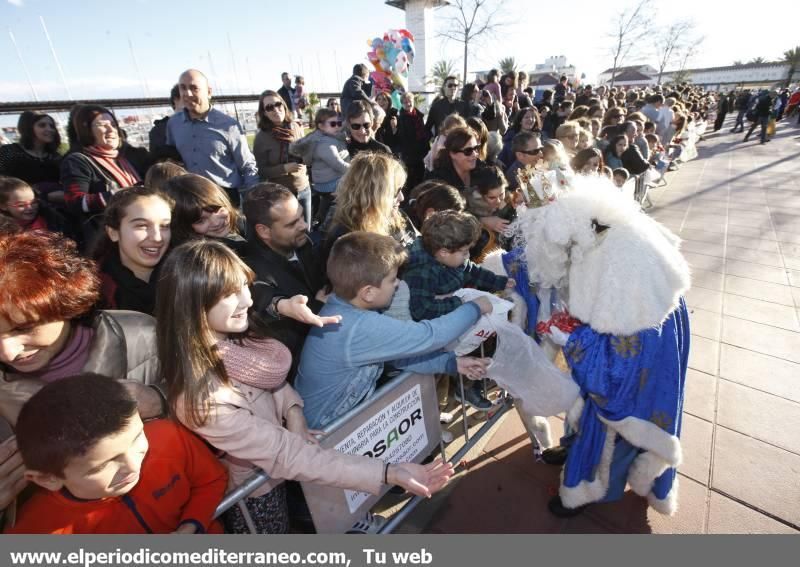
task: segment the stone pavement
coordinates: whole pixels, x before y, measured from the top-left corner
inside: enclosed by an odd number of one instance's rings
[[[775,140],[759,146],[757,134],[744,144],[741,134],[730,134],[731,119],[719,133],[707,135],[699,147],[700,156],[669,175],[667,188],[652,191],[650,213],[684,239],[683,251],[693,270],[693,287],[687,296],[693,337],[687,380],[682,441],[685,462],[680,469],[680,508],[674,517],[665,517],[647,508],[645,501],[628,490],[622,502],[591,506],[582,515],[568,520],[554,518],[545,507],[558,485],[559,468],[535,463],[528,439],[515,411],[508,413],[488,443],[470,460],[470,470],[429,510],[426,521],[415,520],[427,533],[799,533],[800,517],[800,181],[800,130],[794,121],[780,125]],[[554,434],[561,434],[562,421],[553,417]]]

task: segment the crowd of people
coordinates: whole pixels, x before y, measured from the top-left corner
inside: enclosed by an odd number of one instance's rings
[[[154,124],[148,150],[129,145],[113,112],[99,105],[76,105],[67,120],[68,154],[59,156],[61,140],[52,116],[27,112],[19,118],[20,142],[0,147],[0,414],[14,434],[0,446],[0,504],[5,510],[6,531],[17,533],[246,533],[249,521],[236,506],[214,521],[214,512],[224,493],[262,468],[272,479],[244,500],[259,533],[286,533],[297,498],[289,481],[312,482],[377,494],[386,483],[426,497],[445,486],[453,467],[437,459],[428,464],[394,463],[320,448],[319,431],[370,397],[379,385],[404,370],[436,375],[442,422],[448,422],[453,376],[460,374],[472,381],[454,397],[481,412],[493,408],[480,384],[490,360],[474,353],[461,357],[446,348],[493,308],[487,298],[463,301],[452,293],[466,286],[504,294],[518,282],[479,265],[489,252],[513,248],[512,230],[531,171],[552,171],[564,176],[606,177],[621,188],[633,175],[659,175],[692,152],[712,109],[721,112],[718,95],[687,86],[651,89],[571,87],[564,76],[554,90],[534,94],[524,73],[490,73],[485,84],[448,77],[425,117],[412,93],[404,93],[398,109],[384,93],[370,93],[367,66],[358,64],[342,89],[341,102],[333,98],[317,111],[308,133],[297,117],[308,104],[301,77],[282,76],[282,86],[259,96],[256,135],[251,151],[240,123],[212,106],[212,90],[202,71],[184,71],[170,96],[175,114]]]

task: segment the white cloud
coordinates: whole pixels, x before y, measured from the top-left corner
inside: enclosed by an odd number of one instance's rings
[[[22,0],[7,0],[9,4],[19,7],[22,7],[24,3],[24,1]]]

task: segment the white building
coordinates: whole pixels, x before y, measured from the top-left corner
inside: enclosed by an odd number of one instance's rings
[[[574,85],[579,84],[579,76],[576,67],[567,63],[567,58],[562,55],[557,56],[552,56],[545,59],[544,63],[536,64],[534,69],[529,74],[542,76],[546,74],[551,74],[559,77],[563,75],[567,76],[569,82]]]
[[[658,70],[647,64],[636,64],[638,65],[623,66],[616,68],[616,75],[630,72],[639,73],[648,77],[657,77]],[[610,84],[613,69],[609,68],[599,74],[597,81],[598,85]],[[656,81],[652,81],[646,84],[653,84]],[[615,79],[615,85],[617,82]]]
[[[789,70],[789,64],[781,62],[750,64],[692,69],[687,70],[689,82],[695,85],[703,86],[710,90],[729,89],[737,86],[754,87],[771,87],[786,81]],[[665,72],[662,78],[662,83],[671,81],[675,71]],[[800,78],[800,70],[796,70],[794,74],[795,80]]]
[[[686,81],[698,86],[702,86],[709,90],[730,89],[738,86],[751,87],[770,87],[778,85],[786,80],[789,69],[788,63],[774,62],[768,63],[689,69],[684,71]],[[654,85],[658,83],[658,70],[648,65],[636,65],[618,68],[615,77],[614,84],[621,86],[639,86]],[[611,78],[611,69],[608,69],[598,76],[598,84],[610,84]],[[665,71],[660,79],[662,84],[671,82],[674,75],[679,71]],[[794,80],[800,79],[800,69],[795,71]]]

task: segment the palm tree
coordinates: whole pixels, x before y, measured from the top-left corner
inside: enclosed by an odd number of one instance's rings
[[[499,60],[499,66],[502,73],[505,74],[517,71],[517,65],[514,57],[507,57]]]
[[[736,60],[733,62],[733,66],[740,66],[744,64],[742,60]]]
[[[790,85],[793,76],[798,67],[800,67],[800,46],[796,46],[795,48],[788,50],[783,53],[784,60],[789,66],[788,74],[786,80],[786,88]]]
[[[752,59],[747,63],[752,64],[762,64],[767,62],[765,58],[763,57],[757,57]]]
[[[455,74],[454,62],[451,60],[440,60],[434,63],[430,73],[429,79],[436,87],[438,90],[444,83],[445,79],[449,76],[454,76]]]

